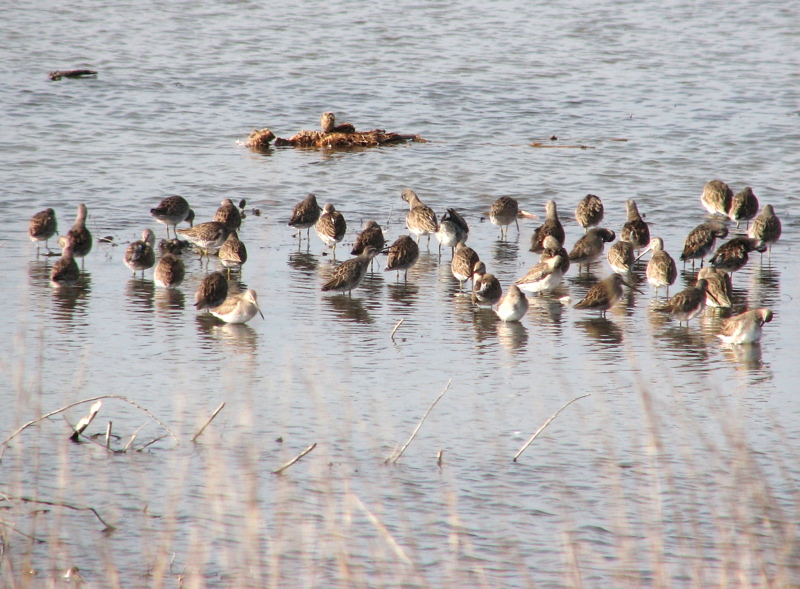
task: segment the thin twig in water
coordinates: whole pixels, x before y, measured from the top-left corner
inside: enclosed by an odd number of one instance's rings
[[[165,424],[153,415],[150,411],[131,400],[125,397],[116,395],[104,395],[78,401],[41,416],[24,424],[2,442],[2,449],[0,449],[0,460],[1,460],[9,442],[20,433],[29,427],[45,419],[81,404],[108,398],[122,400],[134,406],[144,412],[165,429],[176,442],[180,443],[178,439]]]
[[[444,389],[428,409],[411,435],[409,439],[396,455],[392,455],[385,460],[385,463],[391,462],[396,463],[414,438],[429,414],[438,402],[447,391],[453,379],[450,379]]]
[[[125,446],[123,449],[123,452],[127,452],[127,451],[132,444],[136,438],[139,432],[146,424],[147,423],[145,423],[136,430],[129,441]]]
[[[84,507],[62,502],[58,502],[36,499],[24,496],[16,498],[11,496],[11,499],[18,499],[24,502],[55,506],[63,507],[78,511],[91,511],[95,516],[105,527],[104,532],[109,532],[115,530],[115,526],[108,524],[93,507]]]
[[[217,415],[225,406],[225,402],[222,402],[216,409],[205,423],[199,430],[192,438],[191,441],[195,442],[197,438],[201,435],[206,428]]]
[[[394,205],[391,205],[389,213],[387,218],[386,227],[387,231],[389,228],[390,222],[393,211],[393,209]]]
[[[442,468],[443,460],[443,450],[440,449],[437,455],[437,464],[440,469]]]
[[[290,461],[275,471],[272,472],[272,474],[280,474],[291,466],[297,462],[316,447],[317,443],[314,443]]]
[[[582,398],[590,396],[590,394],[584,394],[569,401],[560,408],[548,419],[542,425],[533,435],[519,450],[514,457],[512,461],[516,462],[518,457],[521,455],[534,440],[555,418],[560,412],[572,403]]]
[[[390,335],[391,340],[394,341],[394,336],[400,326],[404,321],[404,318],[401,318],[395,326]]]
[[[106,448],[110,450],[110,442],[112,427],[112,421],[109,421],[108,424],[105,436],[106,444]]]
[[[393,537],[389,531],[375,515],[369,510],[355,493],[352,493],[351,496],[356,504],[364,513],[370,521],[382,535],[395,553],[404,563],[413,567],[413,563],[402,548]]]
[[[17,529],[15,524],[1,520],[0,521],[0,525],[2,525],[21,535],[38,543],[46,543],[46,541],[42,539],[29,535]]]
[[[167,437],[167,435],[166,434],[152,440],[141,447],[136,449],[137,452],[141,452],[149,446]]]

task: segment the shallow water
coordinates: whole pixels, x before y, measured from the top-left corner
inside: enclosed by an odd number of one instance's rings
[[[10,9],[0,24],[3,68],[0,176],[4,300],[11,303],[1,327],[1,432],[81,398],[113,393],[133,399],[169,424],[182,443],[162,439],[143,453],[108,456],[94,445],[64,446],[69,428],[60,418],[22,434],[3,462],[2,492],[64,498],[104,508],[119,528],[107,545],[120,573],[147,587],[146,564],[176,553],[171,575],[185,566],[206,584],[250,586],[255,578],[283,586],[382,585],[531,586],[608,586],[629,575],[633,585],[685,583],[701,569],[715,581],[740,488],[734,443],[741,436],[782,509],[795,510],[800,413],[796,400],[799,267],[792,254],[798,245],[800,121],[796,16],[785,3],[760,3],[756,17],[749,3],[521,3],[305,3],[280,7],[249,2],[167,3],[32,5]],[[570,308],[608,268],[597,263],[591,281],[571,270],[557,298],[535,298],[520,325],[500,325],[491,313],[474,311],[449,272],[449,253],[426,248],[405,282],[377,271],[350,297],[319,292],[334,265],[315,235],[300,247],[287,222],[292,206],[310,192],[335,204],[348,220],[348,233],[336,256],[343,260],[365,219],[377,219],[391,242],[405,231],[401,189],[411,187],[440,214],[455,206],[471,224],[469,243],[506,287],[539,259],[527,249],[536,221],[522,221],[505,242],[484,216],[494,199],[507,194],[541,217],[548,198],[557,201],[570,247],[582,233],[571,214],[588,191],[604,199],[607,225],[619,233],[631,197],[676,259],[688,231],[707,217],[699,201],[702,185],[715,177],[737,190],[751,185],[762,204],[772,203],[783,222],[783,236],[768,259],[756,257],[733,278],[736,309],[770,306],[776,314],[760,346],[727,350],[714,338],[722,318],[709,310],[687,328],[654,312],[652,291],[644,282],[605,318]],[[210,220],[222,198],[243,199],[262,216],[248,215],[240,234],[250,253],[240,285],[257,290],[265,314],[242,326],[224,326],[193,310],[194,293],[206,270],[191,254],[183,287],[168,293],[131,274],[122,262],[123,247],[148,227],[165,236],[147,211],[171,193],[187,197],[201,221]],[[327,110],[360,128],[419,133],[430,142],[354,152],[278,149],[256,154],[237,144],[254,128],[270,127],[280,137],[313,127]],[[114,245],[96,243],[77,288],[56,290],[46,280],[55,258],[38,257],[26,234],[29,216],[48,206],[56,210],[61,233],[68,231],[79,202],[87,203],[91,232],[113,237]],[[113,584],[93,544],[72,538],[32,564],[42,571],[77,565],[91,582]],[[137,409],[109,400],[91,430],[104,431],[108,420],[126,437],[147,421],[143,441],[164,433]],[[450,378],[452,384],[396,467],[381,462],[409,434]],[[509,460],[529,436],[566,401],[592,392],[565,410],[515,464]],[[374,512],[415,565],[406,565],[352,497]],[[81,67],[99,70],[97,79],[48,81],[47,71]],[[315,441],[319,447],[280,478],[268,474]],[[188,441],[222,400],[227,406],[195,446]],[[70,538],[71,526],[97,527],[69,512],[55,533]],[[666,545],[662,555],[650,558],[643,547],[655,529]],[[585,149],[531,147],[531,143],[589,146]],[[66,413],[73,424],[86,410],[78,407]],[[341,553],[350,554],[348,574],[342,574]],[[694,278],[687,270],[670,292]],[[142,516],[145,504],[164,518]]]

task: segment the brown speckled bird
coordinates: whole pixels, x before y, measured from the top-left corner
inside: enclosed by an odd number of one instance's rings
[[[295,205],[291,218],[288,224],[291,227],[298,229],[298,235],[300,242],[302,239],[301,229],[307,228],[307,238],[311,227],[317,223],[321,214],[321,209],[318,205],[315,194],[308,194],[306,198]]]
[[[422,203],[415,192],[409,189],[404,189],[400,197],[409,204],[409,210],[406,216],[406,223],[409,231],[417,236],[417,243],[419,243],[419,238],[424,235],[428,235],[428,247],[430,242],[430,235],[435,234],[438,229],[438,224],[436,215],[432,209]]]
[[[456,246],[451,265],[451,271],[453,275],[459,282],[459,290],[462,291],[464,282],[472,278],[475,264],[480,261],[478,254],[471,248],[461,242]]]
[[[772,205],[766,205],[761,212],[755,219],[748,232],[748,236],[761,241],[769,251],[771,257],[771,246],[780,238],[782,231],[781,220],[776,216]]]
[[[576,221],[584,228],[585,232],[591,227],[599,226],[604,217],[604,207],[602,201],[598,196],[591,194],[587,194],[579,203],[576,209],[575,214]]]
[[[233,203],[231,199],[227,198],[221,201],[221,205],[217,210],[212,221],[223,223],[229,231],[235,231],[240,228],[242,221],[241,213],[238,207]]]
[[[156,285],[169,289],[178,287],[182,282],[185,276],[185,265],[182,259],[177,255],[170,253],[166,253],[159,260],[154,271],[154,280]]]
[[[216,307],[222,304],[228,296],[228,281],[222,273],[218,272],[211,272],[203,280],[195,295],[195,306],[197,310],[207,309]]]
[[[774,313],[769,309],[765,308],[760,308],[747,311],[735,316],[728,318],[723,325],[721,332],[717,336],[724,342],[728,344],[751,344],[759,342],[762,336],[762,328],[765,323],[771,322]]]
[[[648,225],[641,216],[635,201],[630,199],[626,202],[627,216],[627,220],[622,229],[621,236],[621,240],[629,242],[633,245],[634,249],[639,249],[648,245],[650,241],[650,234]]]
[[[141,271],[143,278],[145,270],[151,268],[155,263],[155,235],[151,229],[145,229],[142,234],[142,239],[131,243],[126,249],[123,260],[125,264],[135,275],[137,271]]]
[[[315,225],[315,231],[320,238],[327,246],[333,250],[333,258],[335,259],[337,243],[341,242],[346,233],[347,225],[344,217],[341,213],[337,211],[332,203],[326,203],[323,209],[323,213]]]
[[[485,265],[482,261],[478,261],[473,268],[473,283],[472,300],[473,304],[479,307],[492,307],[497,304],[502,296],[502,288],[499,281],[494,275],[487,273]]]
[[[730,207],[728,211],[728,217],[735,222],[738,230],[741,221],[746,221],[749,229],[750,220],[754,218],[758,212],[759,204],[758,200],[751,187],[747,187],[734,195],[731,201]]]
[[[717,238],[725,238],[728,234],[728,229],[722,223],[711,221],[699,225],[690,232],[685,241],[683,251],[679,259],[685,263],[688,260],[692,260],[692,267],[694,268],[695,260],[699,258],[701,269],[703,265],[705,257],[709,255],[714,249]]]
[[[623,297],[623,286],[627,286],[638,292],[641,292],[633,286],[625,281],[620,274],[614,273],[595,284],[590,288],[583,300],[577,303],[574,307],[576,309],[599,310],[604,318],[607,310],[613,307]]]
[[[544,248],[543,241],[548,236],[552,236],[558,240],[559,244],[563,245],[565,240],[565,232],[558,216],[556,203],[552,200],[548,200],[545,206],[546,214],[545,222],[535,230],[532,237],[530,251],[537,253],[541,253]]]
[[[351,291],[359,286],[366,275],[368,267],[372,260],[379,252],[372,245],[367,245],[359,256],[345,261],[338,265],[334,270],[330,279],[320,287],[322,291],[346,292],[351,295]]]
[[[662,237],[653,237],[647,247],[642,253],[637,260],[645,255],[649,251],[653,251],[646,268],[646,276],[648,281],[655,289],[657,297],[659,288],[666,287],[666,296],[669,297],[669,287],[677,280],[677,268],[674,260],[664,249]]]
[[[29,223],[28,234],[31,240],[37,243],[37,255],[38,255],[40,242],[44,241],[47,251],[51,251],[48,244],[49,239],[57,233],[57,223],[55,213],[52,208],[48,208],[33,215]]]
[[[713,180],[705,183],[700,199],[702,204],[711,215],[718,213],[727,216],[733,196],[733,192],[728,185],[720,180]]]
[[[171,225],[174,229],[179,224],[185,221],[190,223],[194,218],[194,213],[186,199],[180,196],[174,195],[163,199],[156,208],[149,209],[151,214],[159,223],[165,224],[167,231],[167,239],[170,239],[169,229]]]
[[[579,273],[582,265],[586,265],[588,270],[589,265],[600,257],[603,253],[605,244],[614,241],[616,235],[613,231],[603,228],[591,228],[577,241],[569,255],[569,259],[571,263],[577,263],[579,268]]]
[[[389,247],[387,265],[384,271],[396,271],[396,278],[399,279],[399,271],[405,271],[404,279],[407,280],[407,272],[418,260],[420,253],[419,247],[415,241],[408,235],[402,235]]]

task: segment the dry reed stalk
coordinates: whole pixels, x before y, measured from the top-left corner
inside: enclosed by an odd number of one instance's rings
[[[145,423],[137,429],[131,437],[131,438],[128,442],[124,447],[122,451],[127,453],[127,451],[132,444],[136,438],[139,432],[146,424],[147,423]]]
[[[519,450],[514,457],[512,461],[516,462],[518,458],[544,429],[549,425],[561,411],[574,402],[582,398],[590,396],[590,394],[584,394],[569,401],[560,408],[548,419],[542,425],[533,435]]]
[[[440,469],[442,468],[443,462],[443,451],[441,448],[438,452],[437,457],[437,464]]]
[[[88,427],[102,406],[102,401],[97,400],[92,406],[88,415],[82,417],[73,429],[73,432],[70,437],[73,442],[77,442],[81,433]]]
[[[106,448],[110,450],[110,442],[112,427],[112,421],[109,421],[107,426],[106,435],[105,433]]]
[[[222,402],[216,409],[201,428],[199,430],[191,439],[192,442],[195,442],[197,438],[201,435],[206,428],[217,415],[225,406],[225,402]]]
[[[390,460],[393,464],[397,462],[418,432],[427,417],[434,407],[442,397],[446,393],[450,386],[452,379],[450,379],[444,389],[428,409],[411,435],[409,439],[397,454],[390,455],[384,462],[389,464]]]
[[[390,335],[391,340],[394,341],[394,336],[396,332],[400,326],[404,321],[404,318],[401,318],[395,326]]]
[[[410,567],[414,565],[403,549],[394,538],[384,524],[369,510],[354,492],[350,495],[355,503],[362,511],[383,537],[400,560]]]
[[[318,445],[314,443],[303,451],[297,456],[285,464],[275,471],[272,472],[272,474],[280,474],[287,469],[297,462],[310,452]]]
[[[131,400],[125,397],[117,395],[102,395],[96,397],[80,400],[48,413],[26,423],[15,431],[2,442],[2,448],[0,451],[0,461],[1,461],[8,444],[11,440],[27,428],[43,420],[67,410],[78,405],[103,399],[117,399],[129,403],[145,413],[165,429],[174,440],[179,444],[179,440],[164,423],[154,416],[150,411]]]

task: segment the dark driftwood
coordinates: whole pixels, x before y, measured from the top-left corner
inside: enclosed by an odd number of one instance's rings
[[[56,81],[60,80],[63,78],[79,78],[91,76],[96,76],[97,72],[92,70],[84,69],[77,69],[75,70],[53,71],[48,74],[51,80]]]

